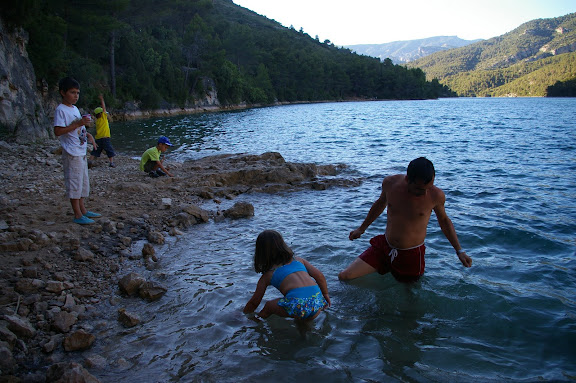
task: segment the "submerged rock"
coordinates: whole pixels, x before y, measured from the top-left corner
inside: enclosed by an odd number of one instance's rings
[[[46,374],[46,383],[100,383],[100,381],[92,375],[78,363],[72,362],[68,363],[64,362],[51,365]]]
[[[139,292],[140,297],[150,301],[154,301],[159,299],[167,292],[167,288],[161,285],[154,282],[148,281],[141,285]]]
[[[140,324],[141,321],[138,315],[135,314],[127,311],[126,309],[122,308],[118,310],[118,320],[123,326],[128,327],[133,327],[139,324]]]
[[[130,296],[137,295],[139,291],[141,286],[146,282],[146,279],[140,275],[136,273],[131,273],[121,278],[118,284],[120,291]]]
[[[233,219],[246,218],[254,216],[254,207],[252,204],[245,202],[236,202],[231,208],[224,211],[223,214],[225,217]]]
[[[75,351],[84,350],[90,348],[95,340],[95,336],[83,330],[78,330],[65,338],[63,344],[65,351]]]

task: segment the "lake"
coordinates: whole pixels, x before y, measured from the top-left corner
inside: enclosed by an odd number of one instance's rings
[[[233,201],[222,201],[222,210],[241,200],[255,205],[254,218],[197,225],[178,237],[169,237],[167,245],[157,249],[161,267],[144,275],[169,287],[169,292],[159,301],[144,305],[140,299],[122,299],[120,305],[109,307],[112,313],[120,307],[139,313],[144,323],[126,330],[112,318],[105,329],[96,329],[97,341],[88,354],[100,354],[112,364],[108,370],[93,372],[105,382],[360,382],[424,382],[575,381],[576,370],[576,99],[510,98],[463,98],[420,101],[385,101],[294,105],[124,122],[111,122],[112,141],[119,154],[137,157],[161,135],[167,135],[176,146],[168,153],[168,161],[183,161],[220,153],[249,153],[280,152],[288,162],[347,163],[346,176],[364,178],[361,186],[269,194],[246,194]],[[383,214],[359,240],[348,241],[348,232],[359,226],[379,193],[382,180],[388,174],[405,173],[409,160],[425,155],[436,165],[436,183],[446,194],[446,210],[455,225],[461,244],[474,261],[472,268],[463,268],[439,228],[434,213],[428,226],[426,273],[416,285],[399,284],[389,275],[370,275],[344,284],[336,276],[366,248],[371,237],[383,233],[387,221]],[[256,323],[241,313],[260,276],[251,268],[255,239],[263,229],[278,229],[295,252],[320,269],[326,276],[333,306],[318,317],[307,332],[301,333],[293,320],[274,317]],[[270,286],[264,300],[277,298],[281,294]],[[204,208],[216,210],[212,202]]]

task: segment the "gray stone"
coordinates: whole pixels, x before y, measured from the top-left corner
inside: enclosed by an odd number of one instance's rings
[[[54,314],[53,320],[52,327],[57,331],[61,333],[65,333],[69,332],[71,328],[77,321],[77,315],[63,311]]]
[[[146,282],[140,287],[139,294],[141,298],[146,299],[150,301],[154,301],[159,299],[167,292],[167,288],[161,285],[154,282]]]
[[[139,324],[141,321],[138,315],[135,314],[127,311],[123,308],[122,308],[118,310],[118,320],[123,326],[128,327],[133,327]]]
[[[136,273],[130,273],[123,277],[119,282],[119,287],[122,292],[130,296],[136,295],[142,285],[146,282],[145,278],[140,275]]]
[[[15,334],[20,337],[31,338],[36,335],[36,330],[30,323],[26,318],[22,318],[18,316],[14,315],[6,315],[2,318],[8,323],[7,328]]]
[[[244,202],[236,202],[231,208],[224,211],[223,213],[225,217],[233,219],[246,218],[254,216],[254,207],[250,203]]]
[[[85,350],[91,347],[95,340],[95,336],[89,333],[84,330],[78,330],[71,334],[65,338],[63,344],[65,351],[76,351]]]
[[[72,362],[62,362],[50,366],[46,374],[46,383],[100,383],[100,381],[92,375],[78,363]]]
[[[10,373],[14,370],[15,364],[14,358],[11,350],[5,342],[0,342],[0,370],[3,375]]]
[[[161,245],[165,243],[165,239],[163,235],[159,232],[155,231],[151,231],[148,235],[148,241],[152,243]]]
[[[74,259],[78,261],[87,262],[93,262],[94,260],[94,253],[87,249],[80,247],[74,256]]]
[[[182,207],[183,211],[196,218],[202,222],[208,222],[209,220],[209,212],[195,205],[186,205]]]

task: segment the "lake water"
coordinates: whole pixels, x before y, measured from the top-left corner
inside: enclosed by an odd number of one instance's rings
[[[168,161],[199,158],[210,154],[279,151],[288,162],[347,163],[347,176],[366,178],[361,186],[265,195],[242,195],[235,201],[223,201],[223,209],[241,199],[255,206],[255,218],[197,225],[158,250],[162,267],[145,275],[170,287],[163,299],[146,305],[139,299],[123,299],[120,306],[139,313],[144,324],[125,330],[112,318],[89,353],[101,354],[113,364],[106,372],[95,371],[96,376],[105,382],[392,382],[426,382],[575,381],[576,369],[576,99],[461,99],[418,101],[392,101],[295,105],[111,124],[114,146],[123,155],[138,156],[163,133],[175,144]],[[426,274],[416,285],[403,285],[389,276],[372,275],[347,283],[339,282],[336,275],[366,248],[371,237],[383,233],[386,223],[384,214],[357,241],[348,241],[348,233],[359,225],[378,194],[384,175],[405,172],[409,160],[425,155],[436,165],[436,184],[446,192],[446,211],[453,221],[461,243],[475,263],[471,269],[463,268],[432,216],[428,227]],[[258,233],[267,228],[279,230],[297,255],[304,257],[326,274],[333,306],[320,316],[303,336],[293,320],[274,317],[256,324],[240,312],[252,293],[260,276],[251,269],[254,243]],[[280,297],[279,292],[270,287],[264,299]]]

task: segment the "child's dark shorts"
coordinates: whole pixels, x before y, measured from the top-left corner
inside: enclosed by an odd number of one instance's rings
[[[372,238],[370,241],[371,246],[359,256],[362,260],[376,269],[379,274],[385,274],[389,272],[400,282],[412,282],[416,281],[424,274],[425,264],[424,253],[425,255],[425,246],[424,244],[408,249],[396,249],[391,247],[386,239],[385,235],[379,235]]]
[[[152,171],[156,169],[158,162],[159,161],[155,161],[149,160],[144,164],[144,170],[146,173],[150,173]]]
[[[94,150],[91,152],[91,156],[93,156],[99,158],[103,150],[106,152],[108,158],[112,158],[112,157],[116,156],[114,149],[111,144],[111,138],[109,137],[103,137],[105,138],[100,138],[95,140],[98,147],[98,148]]]

